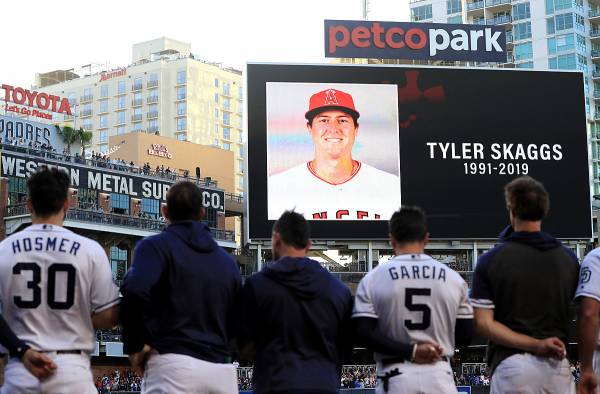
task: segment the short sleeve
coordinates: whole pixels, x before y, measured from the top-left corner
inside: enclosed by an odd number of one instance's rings
[[[369,292],[370,284],[371,273],[365,276],[360,282],[356,293],[353,310],[352,317],[354,318],[359,317],[363,317],[378,318],[376,311]]]
[[[105,252],[99,244],[95,243],[92,248],[91,257],[92,276],[91,281],[91,308],[94,313],[99,313],[119,303],[120,301],[119,290],[113,280],[110,264]]]
[[[596,249],[585,257],[580,269],[578,286],[576,291],[575,298],[584,297],[592,298],[600,302],[600,250]]]
[[[488,272],[491,261],[492,250],[479,257],[473,276],[472,286],[470,298],[471,305],[476,308],[492,309],[495,307],[493,293],[491,284]]]
[[[457,313],[457,319],[469,319],[473,318],[473,309],[469,300],[468,293],[468,286],[466,282],[462,279],[460,290],[461,294],[460,297],[460,301]]]

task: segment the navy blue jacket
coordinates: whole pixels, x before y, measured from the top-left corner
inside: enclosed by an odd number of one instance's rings
[[[566,343],[569,324],[571,319],[569,308],[577,286],[579,263],[574,253],[549,234],[542,232],[514,232],[512,227],[508,227],[500,235],[499,244],[479,258],[475,269],[471,293],[471,302],[474,307],[494,309],[494,319],[515,331],[539,339],[556,336]],[[488,360],[492,373],[502,360],[512,355],[523,351],[502,346],[491,341],[488,347]]]
[[[253,377],[255,393],[288,392],[337,393],[340,383],[342,354],[352,349],[350,320],[352,308],[352,300],[350,290],[317,262],[307,258],[296,258],[284,257],[251,277],[246,281],[242,295],[243,303],[241,343],[254,342],[256,349]]]
[[[241,277],[235,260],[214,241],[207,226],[196,221],[182,221],[170,225],[162,233],[146,238],[138,243],[134,253],[132,267],[127,273],[121,288],[123,298],[120,312],[125,352],[130,354],[141,350],[145,343],[161,353],[174,353],[186,355],[211,362],[225,362],[231,354],[230,345],[234,335],[236,303],[241,289]]]

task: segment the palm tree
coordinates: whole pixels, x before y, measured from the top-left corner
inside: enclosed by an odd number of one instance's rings
[[[55,125],[56,130],[58,134],[62,136],[63,141],[67,146],[67,150],[70,154],[70,150],[71,144],[76,143],[79,139],[79,132],[74,129],[70,126],[66,125],[61,128],[57,125]]]
[[[81,144],[81,150],[82,156],[85,156],[85,148],[86,144],[90,142],[92,139],[93,135],[91,131],[85,131],[81,126],[77,132],[78,138],[78,139]]]

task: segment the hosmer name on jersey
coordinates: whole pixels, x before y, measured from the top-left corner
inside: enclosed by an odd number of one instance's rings
[[[415,264],[417,265],[407,266],[402,265],[398,267],[390,267],[388,271],[392,280],[405,279],[429,279],[446,281],[446,272],[445,268],[441,267],[432,266],[424,264]]]
[[[32,239],[30,238],[14,239],[11,244],[12,246],[13,254],[34,251],[44,251],[46,252],[50,251],[54,252],[56,251],[70,254],[76,256],[78,251],[81,246],[79,242],[68,240],[70,239],[64,238],[50,237],[36,237]]]

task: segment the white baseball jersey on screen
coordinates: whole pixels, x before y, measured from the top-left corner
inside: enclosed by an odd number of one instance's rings
[[[600,302],[600,247],[587,254],[582,263],[580,269],[580,274],[578,286],[576,291],[575,298],[582,297],[587,297],[592,298]],[[600,336],[598,339],[598,344],[600,347]]]
[[[340,184],[332,184],[318,177],[310,167],[309,163],[304,163],[268,178],[268,220],[277,220],[284,211],[293,209],[297,212],[302,214],[309,220],[388,220],[394,212],[400,208],[400,178],[394,175],[359,162],[350,179]]]
[[[100,312],[120,302],[118,289],[113,281],[110,265],[104,250],[97,242],[74,233],[62,227],[46,224],[36,224],[10,236],[0,243],[0,298],[2,302],[2,313],[8,324],[19,338],[36,350],[84,350],[91,353],[95,347],[95,335],[91,319],[92,312]]]
[[[377,318],[380,329],[391,338],[406,343],[414,343],[426,341],[436,341],[443,349],[444,356],[454,356],[454,336],[456,319],[473,317],[473,311],[468,299],[468,291],[467,284],[458,273],[445,265],[424,254],[407,254],[398,256],[378,266],[361,280],[356,293],[353,317],[368,317]],[[378,363],[386,356],[376,353],[375,358]]]

